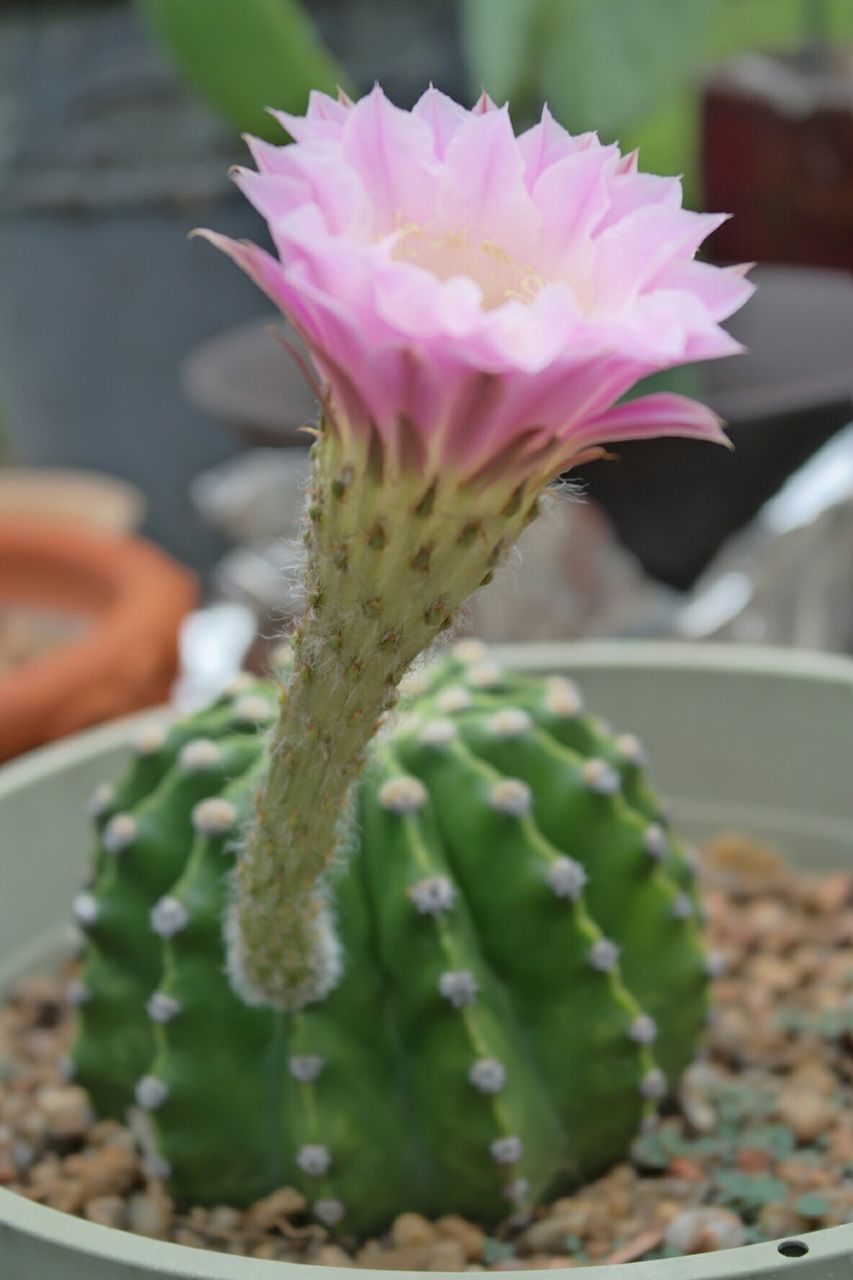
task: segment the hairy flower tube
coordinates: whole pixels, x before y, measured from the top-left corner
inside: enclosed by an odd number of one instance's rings
[[[741,268],[721,269],[695,260],[698,247],[725,218],[682,209],[680,181],[637,172],[637,159],[591,135],[571,136],[544,110],[540,123],[516,137],[508,113],[484,96],[470,112],[431,87],[409,113],[393,106],[378,87],[357,103],[313,94],[305,117],[277,114],[295,142],[279,147],[248,139],[257,170],[237,169],[236,183],[267,222],[275,253],[207,231],[205,236],[235,259],[286,315],[311,352],[323,409],[314,450],[307,532],[310,606],[294,637],[295,665],[282,694],[269,771],[259,787],[256,816],[240,860],[228,933],[232,979],[245,999],[291,1009],[320,998],[336,984],[341,965],[328,898],[330,867],[346,844],[347,798],[365,748],[407,667],[485,579],[536,511],[541,490],[560,472],[622,440],[669,435],[725,442],[720,422],[706,406],[667,392],[623,401],[638,380],[674,365],[733,354],[741,348],[719,325],[752,291]]]

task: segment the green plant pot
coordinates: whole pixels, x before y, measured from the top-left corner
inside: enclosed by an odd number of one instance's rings
[[[512,646],[496,654],[501,661],[521,669],[568,673],[580,678],[589,702],[616,724],[640,734],[653,758],[654,772],[682,829],[700,839],[723,827],[735,827],[775,842],[793,861],[816,868],[842,865],[853,860],[853,789],[850,785],[850,762],[853,757],[853,663],[845,659],[785,651],[630,643]],[[151,714],[110,725],[44,749],[0,770],[0,819],[2,823],[0,921],[0,988],[51,961],[61,945],[71,900],[78,887],[89,843],[84,801],[97,783],[117,775],[129,753],[128,743]],[[0,1191],[0,1276],[7,1280],[275,1280],[305,1278],[302,1267],[192,1250],[101,1227]],[[792,1272],[832,1280],[849,1272],[853,1250],[853,1225],[806,1234],[798,1239],[681,1259],[597,1268],[601,1280],[690,1280],[779,1278]]]

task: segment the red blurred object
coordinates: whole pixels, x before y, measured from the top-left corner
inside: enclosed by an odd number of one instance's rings
[[[853,269],[853,49],[791,56],[749,55],[720,67],[708,81],[703,103],[703,169],[706,207],[730,211],[735,216],[714,235],[710,250],[719,261],[755,261],[813,265]]]
[[[0,607],[46,611],[78,623],[78,632],[0,674],[0,760],[103,720],[160,702],[167,697],[177,669],[179,625],[196,600],[196,582],[189,572],[144,539],[100,533],[74,524],[18,518],[0,522]]]

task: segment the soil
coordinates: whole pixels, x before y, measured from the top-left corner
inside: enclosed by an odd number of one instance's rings
[[[17,987],[0,1011],[0,1185],[36,1201],[108,1225],[191,1246],[256,1257],[333,1265],[434,1270],[508,1270],[564,1267],[672,1256],[796,1236],[806,1231],[853,1221],[853,880],[845,871],[806,876],[789,870],[774,850],[734,835],[719,837],[703,853],[708,944],[726,965],[714,985],[714,1013],[700,1060],[686,1073],[679,1094],[635,1142],[630,1158],[596,1182],[492,1233],[453,1215],[431,1222],[414,1213],[402,1214],[383,1239],[334,1241],[324,1229],[307,1221],[301,1193],[286,1186],[245,1210],[175,1204],[162,1183],[147,1174],[131,1131],[114,1121],[93,1122],[85,1092],[63,1078],[63,1062],[73,1029],[64,989],[69,975],[31,979]]]
[[[4,674],[22,663],[41,656],[60,644],[78,636],[86,629],[87,620],[49,610],[42,610],[31,607],[8,605],[0,605],[0,674]]]

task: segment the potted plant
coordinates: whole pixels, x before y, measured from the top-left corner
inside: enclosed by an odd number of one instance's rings
[[[746,256],[757,260],[806,264],[850,270],[853,264],[853,187],[850,176],[853,165],[853,48],[842,39],[850,33],[848,13],[827,0],[801,0],[801,43],[788,49],[757,50],[726,61],[709,78],[703,104],[703,167],[706,196],[737,215],[715,240],[715,253],[721,261]]]
[[[677,184],[636,174],[633,158],[565,132],[547,115],[521,140],[486,96],[469,113],[431,88],[411,113],[396,110],[378,88],[358,103],[314,95],[306,117],[284,116],[294,147],[251,143],[258,171],[240,171],[238,183],[268,219],[278,256],[207,231],[293,319],[310,351],[322,401],[306,517],[308,607],[269,685],[241,681],[216,704],[170,727],[145,726],[130,769],[94,794],[99,841],[90,884],[74,900],[85,951],[72,991],[80,1013],[71,1066],[103,1117],[132,1109],[151,1173],[200,1203],[245,1202],[291,1185],[314,1223],[337,1234],[367,1233],[408,1209],[496,1221],[574,1185],[621,1154],[691,1059],[705,1014],[706,968],[689,860],[645,777],[639,744],[586,714],[565,676],[506,670],[468,643],[431,668],[406,672],[532,520],[543,488],[568,465],[624,438],[665,433],[723,440],[719,421],[700,405],[668,393],[622,403],[623,392],[652,369],[732,349],[718,322],[748,297],[744,274],[695,264],[695,247],[718,220],[681,210]],[[81,1225],[58,1218],[51,1243],[37,1207],[21,1205],[9,1216],[13,1254],[22,1267],[89,1267],[87,1274],[250,1275],[257,1262],[193,1258],[121,1237],[93,1246]],[[642,683],[628,685],[620,711],[642,709]],[[29,795],[26,769],[9,794]]]
[[[6,759],[60,736],[164,700],[177,673],[179,623],[194,604],[196,589],[192,575],[154,546],[137,537],[101,532],[67,520],[6,515],[0,522],[0,619],[5,647],[0,665],[0,759]]]

